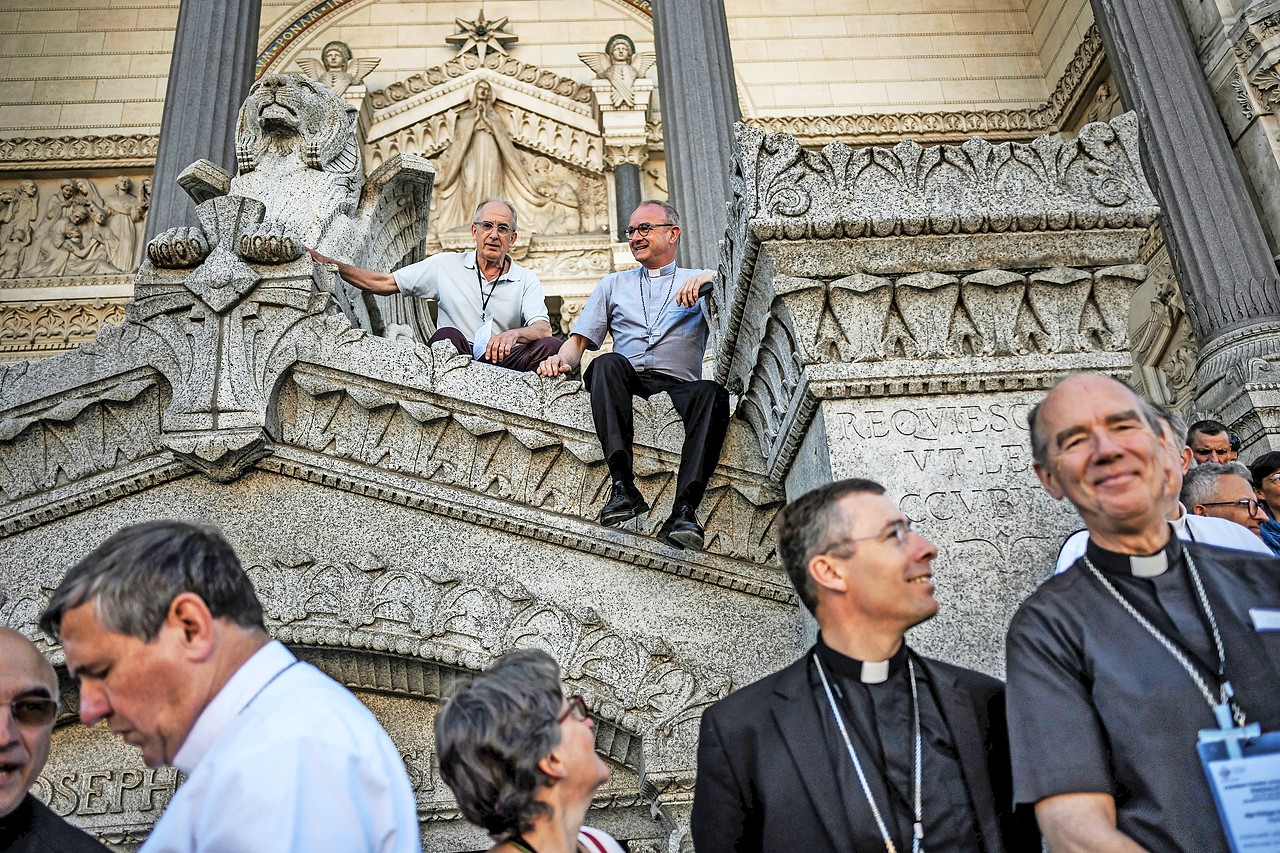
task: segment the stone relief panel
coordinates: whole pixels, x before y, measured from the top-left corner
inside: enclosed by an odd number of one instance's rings
[[[111,275],[135,271],[142,253],[142,237],[151,194],[150,177],[122,175],[110,180],[86,178],[25,179],[0,188],[0,279],[39,277],[77,277]]]
[[[123,300],[92,299],[88,300],[60,300],[56,302],[3,302],[3,315],[0,319],[0,360],[21,359],[69,349],[80,344],[92,341],[103,326],[123,322],[125,315],[125,304]]]
[[[1134,386],[1153,401],[1184,413],[1189,412],[1194,405],[1197,387],[1198,348],[1166,248],[1162,243],[1151,262],[1151,276],[1135,294],[1129,319],[1133,332]]]

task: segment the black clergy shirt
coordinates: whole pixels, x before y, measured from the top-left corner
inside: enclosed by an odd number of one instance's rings
[[[883,683],[869,684],[861,681],[862,663],[830,649],[819,636],[816,647],[876,803],[898,851],[910,851],[914,820],[914,737],[912,701],[907,660],[912,654],[904,643],[889,662],[889,675]],[[956,853],[980,853],[983,849],[973,807],[959,764],[953,738],[939,708],[925,668],[917,658],[915,672],[921,719],[923,850]],[[837,725],[816,669],[811,666],[811,681],[825,737],[836,771],[842,800],[854,833],[849,850],[885,850],[885,845]]]
[[[28,793],[13,811],[0,819],[0,853],[108,853],[108,849],[84,832],[68,823]]]
[[[1116,799],[1118,829],[1146,849],[1166,853],[1227,853],[1228,847],[1196,749],[1198,730],[1217,727],[1212,711],[1193,680],[1171,654],[1134,619],[1085,566],[1083,557],[1064,573],[1048,580],[1023,603],[1013,620],[1008,634],[1007,701],[1016,800],[1026,804],[1064,793],[1105,793]],[[1198,570],[1226,650],[1226,674],[1249,721],[1260,723],[1264,731],[1280,731],[1280,633],[1254,631],[1249,608],[1280,608],[1280,560],[1171,538],[1164,549],[1168,569],[1154,578],[1134,577],[1129,556],[1103,550],[1090,540],[1086,555],[1139,612],[1187,652],[1216,696],[1218,659],[1206,617],[1187,570],[1187,553]]]

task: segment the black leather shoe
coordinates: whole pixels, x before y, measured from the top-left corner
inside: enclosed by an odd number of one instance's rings
[[[680,504],[674,508],[671,515],[662,526],[657,535],[660,541],[681,549],[702,550],[704,546],[705,536],[703,527],[697,521],[695,509],[687,504]]]
[[[606,527],[616,527],[631,519],[648,512],[649,506],[633,482],[615,478],[612,482],[611,496],[602,509],[599,522]]]

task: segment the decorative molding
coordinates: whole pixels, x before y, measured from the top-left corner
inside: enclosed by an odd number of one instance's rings
[[[449,81],[463,76],[482,67],[511,78],[583,104],[591,104],[591,87],[548,70],[493,53],[482,62],[473,54],[464,54],[438,66],[434,66],[384,88],[370,92],[369,96],[375,109],[384,109]]]
[[[121,169],[154,167],[159,135],[140,134],[126,135],[100,135],[25,138],[13,137],[0,139],[0,172],[15,171],[90,168]]]
[[[758,116],[744,119],[745,123],[769,133],[781,132],[795,136],[804,147],[816,147],[836,140],[853,145],[873,144],[891,139],[910,138],[923,142],[959,141],[978,134],[992,140],[1026,140],[1053,130],[1079,96],[1079,88],[1090,79],[1105,57],[1096,23],[1089,28],[1046,103],[1025,109],[937,111],[918,113],[873,113],[821,116]],[[661,130],[658,126],[654,135],[660,140]]]
[[[93,340],[105,324],[120,324],[124,320],[126,299],[110,300],[97,298],[84,300],[60,300],[56,302],[3,302],[3,316],[0,320],[0,353],[42,353],[54,350],[63,350]],[[71,280],[67,284],[77,284],[82,282]]]
[[[123,286],[132,287],[134,276],[129,272],[119,274],[27,277],[15,278],[0,278],[0,290],[25,290],[78,287],[83,288],[117,288]]]

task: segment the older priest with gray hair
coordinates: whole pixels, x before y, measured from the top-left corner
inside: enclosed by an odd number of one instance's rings
[[[822,486],[786,506],[779,521],[779,554],[799,595],[821,626],[816,646],[794,664],[739,691],[712,706],[702,717],[691,830],[698,853],[818,853],[844,851],[943,851],[965,853],[1039,850],[1039,842],[1029,814],[1012,813],[1002,684],[994,678],[921,656],[905,645],[905,631],[936,614],[931,564],[937,552],[875,482],[851,478]]]
[[[1178,450],[1154,411],[1122,382],[1100,375],[1073,375],[1059,382],[1030,414],[1034,471],[1051,497],[1070,500],[1088,526],[1087,550],[1067,571],[1048,580],[1021,605],[1012,622],[1007,640],[1009,721],[1016,801],[1032,804],[1051,851],[1150,851],[1164,853],[1228,853],[1228,821],[1220,817],[1197,743],[1245,745],[1241,725],[1259,723],[1263,732],[1280,731],[1280,575],[1274,558],[1178,539],[1164,516],[1179,482]],[[1278,849],[1272,842],[1249,849]]]
[[[180,521],[153,521],[120,529],[67,573],[40,619],[41,629],[63,643],[68,671],[80,684],[80,719],[89,727],[102,720],[127,743],[140,747],[147,766],[173,765],[187,776],[141,849],[147,853],[198,851],[418,853],[420,846],[416,804],[401,756],[372,713],[351,693],[266,634],[259,599],[231,547],[215,529]]]

